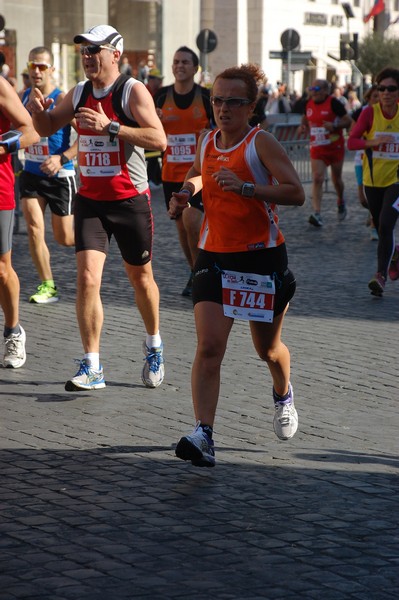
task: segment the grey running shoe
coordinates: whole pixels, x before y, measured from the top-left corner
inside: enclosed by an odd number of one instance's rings
[[[143,351],[145,355],[145,361],[142,373],[142,380],[145,386],[149,388],[156,388],[163,382],[165,370],[164,368],[163,347],[162,343],[160,347],[149,349],[144,341],[143,346]]]
[[[273,393],[275,401],[275,411],[273,423],[274,431],[277,436],[280,440],[289,440],[294,436],[298,428],[298,415],[294,405],[294,396],[291,384],[289,384],[289,389],[290,395],[285,401],[276,401],[275,393]]]
[[[214,442],[202,429],[199,422],[192,433],[180,439],[176,447],[175,453],[178,458],[187,461],[191,461],[192,465],[202,467],[215,467],[215,457]]]
[[[339,221],[343,221],[346,217],[347,216],[347,212],[346,203],[344,202],[342,202],[337,205],[337,216]]]
[[[4,348],[3,367],[8,368],[20,368],[26,363],[26,351],[25,347],[26,339],[26,334],[23,328],[20,326],[20,334],[11,334],[7,337],[4,338]]]
[[[79,365],[78,371],[74,377],[66,382],[65,387],[65,391],[77,391],[88,390],[101,389],[106,387],[103,371],[103,368],[100,364],[100,370],[92,369],[90,360],[84,359],[80,361],[76,359],[76,361]]]
[[[314,213],[310,215],[309,219],[309,223],[315,226],[316,227],[322,227],[323,224],[322,219],[320,213]]]

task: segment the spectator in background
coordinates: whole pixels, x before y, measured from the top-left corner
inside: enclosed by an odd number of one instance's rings
[[[29,72],[27,68],[23,70],[21,74],[23,85],[22,89],[18,92],[19,98],[20,96],[21,100],[26,90],[27,89],[28,89],[30,85]]]
[[[362,107],[361,101],[359,99],[355,90],[352,90],[348,92],[348,98],[347,96],[348,102],[348,107],[347,109],[350,115],[355,111]]]
[[[121,60],[119,68],[120,72],[121,73],[127,76],[132,76],[132,68],[126,55],[124,55]]]
[[[258,125],[263,129],[267,129],[266,108],[269,98],[269,89],[265,86],[261,86],[259,89],[257,101],[255,107],[251,116],[249,120],[249,125],[252,127]]]
[[[162,85],[163,78],[164,78],[159,69],[155,68],[153,68],[149,71],[148,76],[148,81],[146,86],[147,88],[150,92],[153,97],[154,97],[156,93]]]
[[[266,108],[266,114],[285,114],[291,112],[291,106],[289,101],[286,95],[286,84],[278,82],[276,87],[271,90]]]

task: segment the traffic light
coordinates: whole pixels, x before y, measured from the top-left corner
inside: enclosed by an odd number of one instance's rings
[[[352,59],[354,60],[358,60],[359,56],[358,41],[358,33],[353,33],[351,37],[353,37],[352,38],[349,43],[353,54]]]
[[[340,60],[356,60],[359,58],[358,43],[358,33],[350,34],[346,33],[344,34],[340,34]]]

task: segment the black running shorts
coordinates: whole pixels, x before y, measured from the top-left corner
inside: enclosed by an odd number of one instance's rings
[[[67,177],[41,177],[26,171],[22,171],[19,177],[19,189],[21,198],[35,198],[40,197],[44,199],[48,204],[52,213],[59,216],[68,216],[73,214],[74,203],[75,195],[77,191],[76,179],[74,175]]]
[[[75,240],[76,252],[87,250],[96,250],[108,254],[110,239],[114,236],[124,261],[131,265],[140,266],[150,262],[152,255],[153,229],[153,221],[149,195],[145,193],[120,201],[100,201],[89,199],[77,193],[75,205]]]
[[[193,281],[192,296],[194,305],[202,301],[210,301],[223,305],[222,292],[222,281],[221,274],[224,269],[240,272],[274,276],[275,285],[275,294],[274,315],[277,316],[283,312],[288,303],[294,295],[296,287],[295,275],[287,268],[287,257],[285,244],[272,249],[233,253],[214,253],[201,250],[195,264]]]

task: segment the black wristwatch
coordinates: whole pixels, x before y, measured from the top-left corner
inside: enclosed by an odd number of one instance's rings
[[[69,162],[70,162],[70,160],[66,155],[62,153],[60,156],[60,161],[62,166]]]
[[[255,194],[255,184],[254,184],[250,182],[244,182],[241,189],[241,195],[245,197],[253,197]]]
[[[116,121],[111,121],[108,127],[108,131],[110,136],[110,141],[113,142],[118,134],[120,130],[120,123]]]

